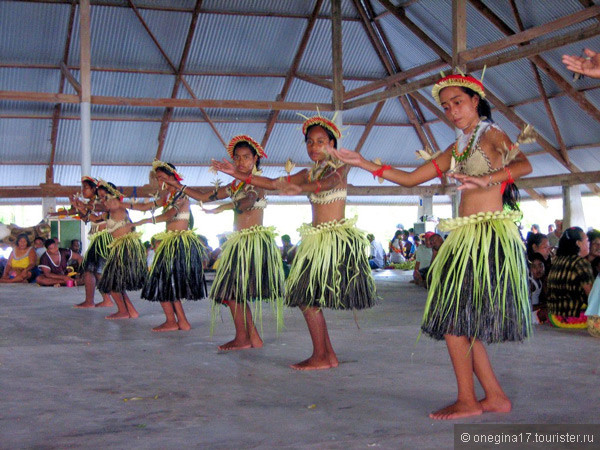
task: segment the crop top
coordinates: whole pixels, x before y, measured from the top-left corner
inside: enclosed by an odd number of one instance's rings
[[[338,188],[316,193],[311,193],[307,196],[311,204],[328,204],[337,201],[345,200],[347,196],[347,188]]]
[[[242,185],[233,183],[227,187],[227,193],[235,205],[242,200],[246,198],[248,193],[253,192],[258,195],[256,191],[252,185],[247,185],[242,182]],[[266,208],[267,204],[267,200],[265,196],[257,198],[252,207],[247,210],[262,210]]]
[[[106,226],[105,230],[111,233],[122,227],[126,226],[128,224],[132,223],[132,222],[128,215],[125,219],[118,221],[116,221],[109,217],[106,221]]]
[[[459,162],[457,161],[454,168],[454,172],[471,176],[481,176],[491,174],[499,169],[493,169],[490,160],[481,147],[479,142],[481,138],[489,129],[493,128],[500,130],[498,126],[488,121],[481,121],[475,137],[474,135],[472,149],[465,159]],[[461,151],[466,151],[465,147],[468,146],[471,135],[465,135],[460,131],[456,144]]]

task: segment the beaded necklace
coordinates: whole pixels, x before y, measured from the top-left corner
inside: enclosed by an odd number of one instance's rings
[[[458,138],[452,151],[453,156],[456,161],[461,162],[465,160],[469,156],[479,129],[481,124],[480,121],[472,133],[467,145],[465,147],[462,152],[458,153]]]
[[[242,189],[245,184],[245,182],[241,181],[238,184],[237,180],[235,180],[231,183],[230,187],[231,191],[231,197],[232,197],[236,194]]]

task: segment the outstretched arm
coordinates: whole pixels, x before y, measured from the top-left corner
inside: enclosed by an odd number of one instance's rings
[[[600,78],[600,53],[597,53],[589,49],[585,49],[584,52],[586,56],[566,55],[562,55],[562,61],[568,70],[588,76],[595,78]]]
[[[367,170],[377,176],[405,187],[413,187],[439,176],[450,169],[451,152],[452,146],[449,146],[443,154],[433,160],[428,162],[411,172],[393,168],[388,165],[380,165],[367,160],[358,153],[347,149],[343,149],[331,150],[331,154],[347,164]]]
[[[231,162],[224,159],[221,161],[213,160],[211,164],[214,169],[227,174],[237,179],[257,187],[268,190],[278,190],[282,188],[279,184],[279,179],[276,179],[254,175],[248,176],[237,171]],[[303,183],[306,179],[306,171],[302,171],[289,177],[289,183],[297,185]]]

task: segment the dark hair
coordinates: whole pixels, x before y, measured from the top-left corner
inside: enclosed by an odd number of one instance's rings
[[[18,244],[19,240],[24,239],[26,240],[27,246],[30,246],[30,242],[28,237],[26,234],[22,233],[18,235],[17,235],[16,239],[15,244]]]
[[[308,135],[311,129],[315,127],[319,127],[323,129],[327,135],[329,139],[334,141],[334,148],[338,149],[337,148],[337,139],[332,132],[328,129],[318,124],[314,124],[309,126],[306,130],[305,137],[305,143],[308,139]]]
[[[44,241],[44,245],[46,249],[47,248],[51,245],[56,243],[54,239],[50,238]]]
[[[557,252],[557,256],[577,256],[579,252],[579,248],[576,243],[582,239],[583,230],[578,227],[571,227],[564,231],[559,241]]]
[[[237,149],[240,148],[248,148],[254,156],[258,156],[256,164],[256,168],[259,169],[260,165],[261,159],[256,150],[253,146],[252,146],[246,141],[241,141],[237,143],[236,144],[232,150],[232,154],[235,155]]]
[[[590,245],[593,240],[600,238],[600,231],[599,231],[595,229],[592,229],[588,231],[587,236],[589,240],[590,243]]]
[[[473,90],[463,86],[459,86],[465,93],[471,97],[477,96],[480,99],[477,106],[477,110],[479,117],[485,117],[491,122],[493,122],[491,108],[488,102],[484,99],[480,97],[480,95]]]
[[[166,162],[167,166],[173,170],[169,170],[167,167],[161,166],[156,168],[155,170],[156,172],[161,171],[166,174],[170,176],[174,176],[174,172],[176,172],[176,168],[173,164]]]
[[[597,277],[599,273],[597,269],[597,268],[600,263],[600,257],[596,257],[592,260],[591,264],[594,277]]]
[[[291,243],[291,239],[289,235],[285,234],[281,236],[281,239],[282,241]]]
[[[539,246],[545,238],[547,240],[547,235],[540,233],[534,233],[530,232],[527,236],[527,240],[526,245],[528,258],[531,260],[532,255],[536,253],[534,249],[533,250],[533,245]]]
[[[541,261],[544,265],[545,268],[546,261],[543,256],[540,253],[534,252],[530,255],[528,255],[528,259],[530,266],[535,261]]]
[[[44,238],[40,236],[36,236],[34,239],[34,242],[38,240],[42,240],[40,241],[44,242]]]
[[[118,191],[116,185],[111,182],[106,182],[106,184],[117,191]],[[99,185],[98,185],[97,189],[102,189],[109,193],[109,192],[105,186],[101,184]]]
[[[87,179],[83,180],[82,180],[81,184],[87,184],[91,189],[95,191],[97,187],[97,185],[94,181]]]

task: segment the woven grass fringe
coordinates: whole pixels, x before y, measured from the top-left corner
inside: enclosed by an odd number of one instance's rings
[[[245,314],[245,308],[250,307],[247,302],[253,302],[252,311],[262,327],[262,302],[270,302],[275,316],[278,332],[283,326],[283,312],[284,280],[283,265],[280,251],[275,242],[274,227],[254,226],[249,228],[235,232],[229,236],[222,249],[218,266],[209,296],[212,300],[212,311],[211,334],[219,311],[218,306],[225,301],[234,301],[243,305]]]
[[[335,309],[361,309],[373,307],[377,299],[374,279],[368,261],[368,253],[369,243],[364,234],[355,227],[356,218],[352,219],[328,222],[314,227],[308,223],[299,228],[301,240],[292,264],[287,282],[286,304],[290,306],[330,308]]]
[[[444,243],[432,264],[429,274],[431,283],[421,329],[435,339],[443,339],[446,334],[475,338],[488,343],[508,341],[520,341],[531,335],[531,319],[525,250],[516,225],[509,219],[484,219],[455,228]]]
[[[82,268],[82,272],[89,272],[96,273],[108,256],[108,247],[113,240],[112,235],[107,231],[103,230],[92,235],[90,241],[88,248],[86,252],[81,266]]]
[[[203,299],[206,295],[206,286],[204,278],[202,263],[206,250],[199,238],[191,229],[181,231],[167,231],[153,236],[160,244],[156,251],[149,275],[141,295],[145,299],[151,301],[170,302],[184,299],[191,300]]]
[[[139,238],[141,234],[133,232],[114,239],[112,243],[108,246],[109,252],[105,267],[98,285],[99,291],[103,293],[133,291],[141,289],[144,285],[148,272],[146,264],[146,252]]]

